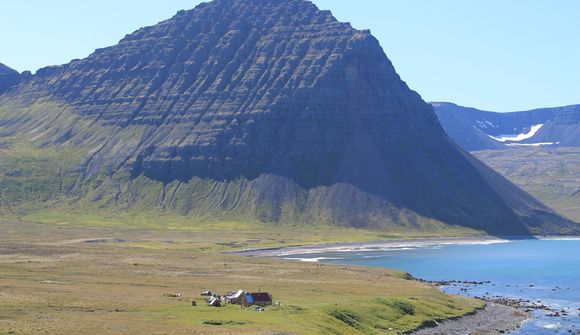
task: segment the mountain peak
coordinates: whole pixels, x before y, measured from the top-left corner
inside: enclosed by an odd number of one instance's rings
[[[1,93],[7,90],[18,83],[20,79],[20,73],[17,71],[1,63],[0,64],[0,93]]]
[[[208,22],[212,22],[211,26],[215,32],[224,31],[231,31],[241,29],[286,29],[290,28],[294,29],[305,26],[310,28],[319,27],[325,24],[334,24],[334,29],[341,27],[347,29],[352,29],[349,24],[340,23],[333,17],[331,12],[319,10],[311,1],[299,0],[215,0],[210,2],[203,3],[190,10],[181,10],[173,18],[161,22],[154,26],[146,27],[126,36],[121,42],[137,40],[151,34],[178,35],[185,38],[199,32]]]
[[[15,70],[9,67],[2,63],[0,63],[0,75],[17,74],[19,73]]]

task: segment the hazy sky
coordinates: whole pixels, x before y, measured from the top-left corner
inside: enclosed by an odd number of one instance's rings
[[[508,111],[580,103],[580,0],[314,0],[319,7],[332,10],[339,20],[352,22],[355,28],[370,29],[379,40],[402,78],[427,101],[448,101],[489,110]],[[169,0],[158,1],[140,0],[107,0],[91,1],[69,0],[0,0],[0,62],[19,70],[35,70],[44,66],[66,63],[72,59],[87,57],[94,49],[114,44],[127,33],[170,17],[178,10],[191,8],[201,1]]]

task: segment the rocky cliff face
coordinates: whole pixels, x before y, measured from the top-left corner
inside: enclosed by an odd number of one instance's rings
[[[174,179],[187,180],[194,175],[229,179],[241,176],[254,178],[265,171],[286,175],[308,186],[333,182],[344,151],[354,132],[353,125],[365,121],[376,130],[375,139],[386,140],[404,141],[407,134],[433,128],[437,122],[428,107],[402,83],[376,41],[368,32],[355,30],[305,1],[218,1],[187,12],[182,12],[172,19],[129,35],[116,46],[99,50],[88,58],[64,66],[42,69],[30,84],[32,89],[73,104],[77,113],[97,119],[100,125],[125,128],[137,126],[147,130],[131,153],[125,152],[106,158],[133,166],[136,175],[142,172],[155,179],[170,181]]]
[[[464,107],[449,103],[437,103],[432,104],[446,132],[460,145],[467,150],[505,149],[510,146],[527,146],[548,145],[552,147],[580,147],[580,105],[538,109],[529,111],[502,113],[483,111],[472,108]],[[533,134],[533,136],[523,136],[516,140],[499,141],[495,138],[515,137],[520,134]],[[538,131],[531,131],[534,127]]]
[[[356,30],[304,0],[217,0],[180,13],[171,19],[126,36],[118,45],[99,50],[85,59],[43,69],[0,98],[6,110],[0,117],[0,137],[28,133],[40,146],[87,148],[74,184],[64,193],[127,208],[143,202],[192,216],[242,216],[269,222],[295,222],[326,223],[365,227],[403,226],[421,230],[428,221],[464,226],[499,234],[527,234],[531,231],[574,232],[576,227],[462,151],[445,135],[432,109],[400,79],[376,39],[367,31]]]

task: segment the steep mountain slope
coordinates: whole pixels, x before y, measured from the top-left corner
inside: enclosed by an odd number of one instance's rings
[[[56,178],[45,177],[46,187],[33,199],[53,199],[55,189],[61,201],[71,200],[133,210],[153,207],[165,211],[174,211],[200,219],[242,218],[277,223],[291,222],[335,224],[378,228],[437,229],[442,223],[473,228],[496,234],[577,233],[579,226],[561,217],[456,146],[443,131],[430,107],[400,79],[376,39],[367,31],[354,30],[349,24],[337,22],[329,12],[318,10],[312,3],[301,0],[217,0],[180,13],[171,19],[126,36],[118,45],[98,50],[85,59],[41,70],[0,97],[0,134],[12,148],[27,145],[20,142],[23,136],[32,139],[34,150],[54,150],[61,160],[72,161],[78,157],[79,164],[60,164]],[[18,163],[6,163],[5,186],[17,188],[21,174]],[[12,202],[30,198],[21,186]]]
[[[461,146],[467,150],[503,149],[510,146],[543,146],[576,147],[580,146],[580,105],[539,109],[528,111],[505,113],[488,112],[444,102],[434,102],[433,106],[445,131]]]
[[[0,64],[0,93],[7,90],[12,86],[18,83],[20,79],[20,74],[16,71],[1,63]]]

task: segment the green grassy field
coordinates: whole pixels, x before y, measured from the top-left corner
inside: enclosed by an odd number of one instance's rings
[[[517,185],[560,213],[575,221],[580,223],[580,148],[511,148],[507,150],[473,152],[478,158],[505,176]]]
[[[45,216],[42,220],[1,217],[0,229],[0,334],[121,334],[398,334],[414,329],[426,322],[462,315],[482,306],[482,301],[446,295],[434,288],[408,279],[404,273],[392,270],[360,267],[313,264],[267,259],[245,258],[223,252],[249,248],[319,242],[385,239],[383,233],[362,230],[296,227],[266,227],[258,224],[220,223],[200,225],[186,225],[185,218],[133,216],[128,221],[112,215],[100,222],[97,216],[60,217],[54,214]],[[250,291],[259,290],[272,292],[276,305],[260,312],[231,305],[221,308],[206,307],[199,293],[204,290],[224,293],[239,288]],[[190,299],[197,299],[198,307],[191,307]],[[178,292],[184,295],[179,298],[169,297]]]

